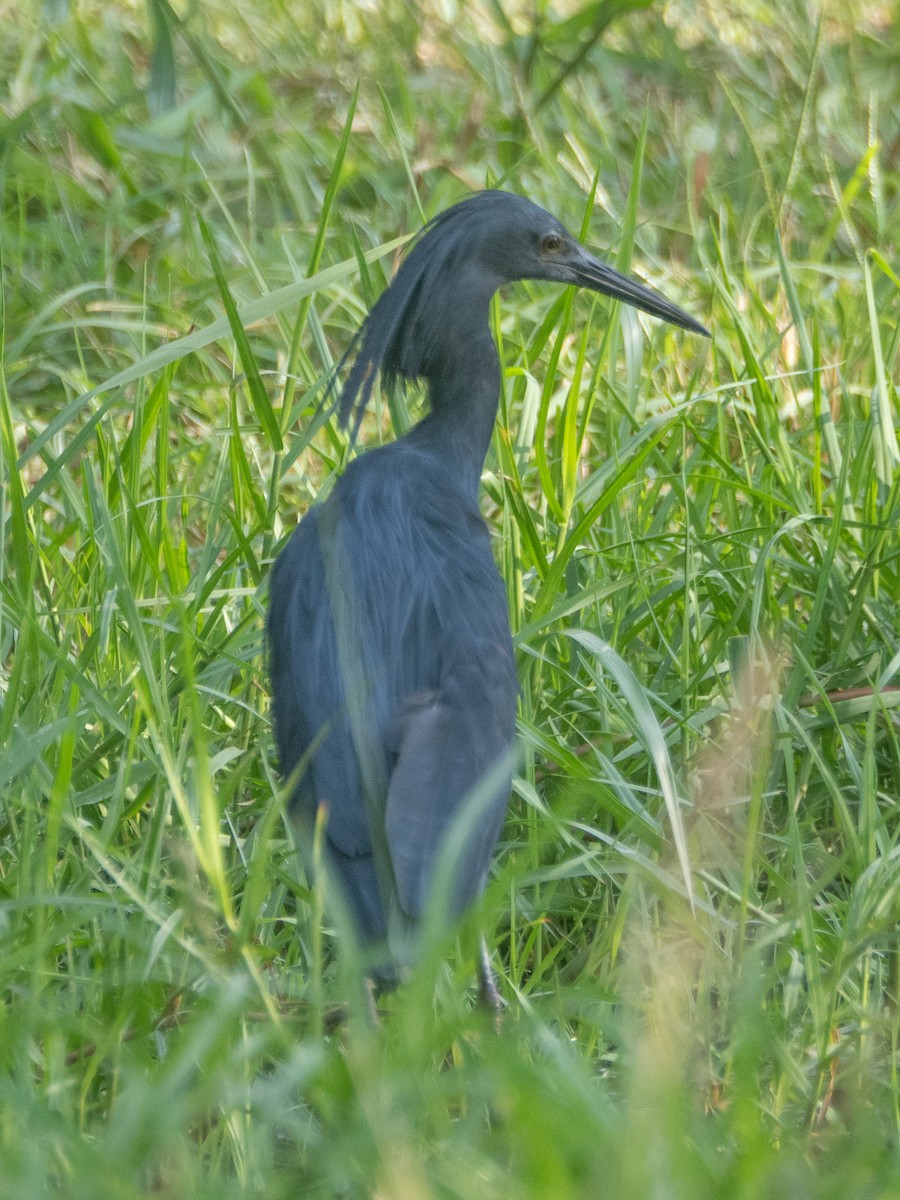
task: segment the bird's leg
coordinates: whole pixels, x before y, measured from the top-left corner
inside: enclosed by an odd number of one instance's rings
[[[378,1029],[381,1025],[381,1021],[377,1003],[377,983],[371,976],[366,975],[363,982],[364,992],[365,1010],[368,1021],[372,1029]]]
[[[490,960],[489,952],[485,938],[482,934],[479,939],[479,947],[477,959],[477,973],[479,982],[478,999],[480,1004],[490,1010],[493,1014],[495,1029],[499,1032],[503,1010],[506,1004],[499,992],[495,975]]]

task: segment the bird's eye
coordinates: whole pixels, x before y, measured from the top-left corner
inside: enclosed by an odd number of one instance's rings
[[[562,240],[558,234],[551,233],[544,236],[541,242],[541,249],[544,254],[553,254],[558,252],[562,247]]]

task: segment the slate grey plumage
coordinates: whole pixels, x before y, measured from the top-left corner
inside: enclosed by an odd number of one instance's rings
[[[432,220],[369,315],[345,356],[352,363],[340,402],[341,421],[357,427],[378,375],[386,382],[425,380],[429,412],[407,435],[352,461],[325,501],[305,515],[274,566],[270,590],[269,630],[275,735],[285,777],[307,756],[293,799],[301,821],[312,822],[318,805],[328,804],[328,850],[364,942],[384,941],[393,918],[413,927],[426,906],[441,846],[467,798],[482,785],[476,818],[456,857],[450,893],[451,917],[463,911],[483,889],[508,802],[514,741],[517,682],[505,591],[478,506],[479,482],[497,411],[501,370],[489,325],[489,304],[500,285],[520,279],[544,279],[590,287],[698,333],[706,330],[675,305],[592,258],[553,217],[520,196],[485,190]]]

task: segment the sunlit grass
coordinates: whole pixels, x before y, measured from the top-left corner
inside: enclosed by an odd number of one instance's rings
[[[857,21],[759,4],[670,5],[612,21],[605,5],[535,19],[526,6],[394,9],[203,5],[180,21],[164,6],[49,5],[6,22],[0,102],[2,313],[0,551],[0,1188],[2,1195],[508,1197],[886,1197],[900,1188],[900,820],[900,473],[898,469],[897,80],[884,5],[860,5]],[[482,498],[508,594],[520,666],[520,762],[509,819],[483,906],[460,930],[433,937],[413,982],[386,1000],[382,1028],[371,1029],[352,958],[294,852],[274,764],[262,639],[268,569],[284,537],[355,451],[319,408],[328,374],[391,272],[404,237],[470,187],[498,183],[543,203],[621,268],[638,272],[710,327],[711,344],[592,297],[529,284],[505,290],[493,312],[506,375]],[[486,925],[509,1008],[499,1035],[473,1003],[474,929]],[[420,396],[380,396],[362,434],[371,445],[416,419]],[[686,830],[680,855],[671,812]]]

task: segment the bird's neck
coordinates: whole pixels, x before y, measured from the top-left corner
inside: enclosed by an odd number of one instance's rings
[[[461,347],[457,354],[442,358],[441,369],[429,379],[429,413],[406,435],[422,449],[432,453],[454,472],[465,490],[477,498],[482,470],[490,444],[497,412],[501,379],[499,358],[486,321],[482,327],[464,340],[455,342]]]

